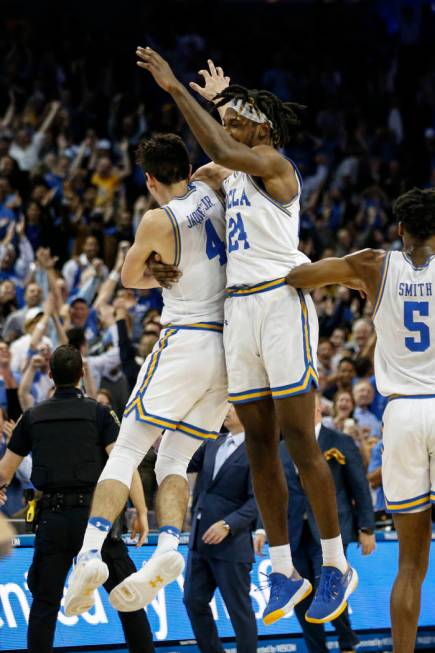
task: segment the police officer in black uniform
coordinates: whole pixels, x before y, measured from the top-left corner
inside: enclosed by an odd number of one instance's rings
[[[32,452],[33,468],[31,479],[35,487],[43,492],[38,511],[34,558],[28,576],[28,585],[33,597],[28,626],[28,652],[33,653],[52,653],[57,615],[63,595],[64,583],[73,559],[79,552],[87,522],[91,497],[110,450],[118,435],[119,422],[114,412],[83,395],[78,386],[83,373],[82,360],[79,351],[69,344],[56,349],[50,360],[50,372],[56,387],[53,397],[26,411],[15,426],[6,454],[0,462],[0,495],[4,496],[4,488],[12,478],[23,457]],[[123,541],[107,537],[101,555],[109,569],[109,577],[104,586],[108,592],[136,570]],[[153,653],[154,649],[151,630],[144,609],[136,612],[119,613],[129,651],[133,653]],[[138,476],[132,487],[132,497],[139,514],[139,523],[135,527],[142,533],[141,544],[145,538],[147,528],[143,490]]]

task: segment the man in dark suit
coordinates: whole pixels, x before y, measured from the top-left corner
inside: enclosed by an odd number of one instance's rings
[[[217,588],[219,588],[235,631],[238,653],[252,653],[257,650],[257,626],[250,596],[250,573],[254,559],[252,531],[258,515],[250,477],[243,427],[237,417],[234,408],[231,408],[225,422],[230,434],[219,437],[216,441],[207,441],[195,452],[188,469],[189,473],[198,472],[192,503],[192,530],[189,543],[189,555],[186,570],[184,590],[184,601],[199,648],[202,653],[223,653],[224,649],[221,643],[209,604]]]
[[[357,447],[351,437],[324,427],[321,423],[321,410],[319,396],[316,400],[316,435],[320,448],[329,463],[336,487],[338,511],[343,542],[345,549],[350,542],[358,540],[363,555],[368,555],[375,550],[375,523],[371,495],[362,459]],[[313,514],[302,486],[298,472],[285,447],[283,441],[280,446],[280,453],[284,468],[289,490],[288,518],[291,549],[294,565],[298,572],[315,586],[319,578],[322,562],[322,554],[319,534]],[[323,624],[314,624],[306,621],[305,614],[311,602],[311,596],[296,605],[295,612],[304,633],[305,642],[309,653],[328,653]],[[337,633],[342,653],[352,652],[359,641],[351,626],[347,609],[332,623]],[[256,552],[261,555],[265,537],[264,531],[260,529],[256,531],[255,546]]]

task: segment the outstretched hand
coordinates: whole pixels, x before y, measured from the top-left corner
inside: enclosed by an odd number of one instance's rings
[[[155,51],[148,47],[137,47],[136,54],[139,59],[137,63],[138,66],[147,70],[152,74],[157,84],[164,90],[170,93],[179,83],[168,63]]]
[[[208,64],[209,70],[203,69],[197,73],[202,76],[204,81],[204,86],[202,87],[198,84],[194,82],[190,82],[189,85],[192,89],[208,101],[212,101],[212,99],[230,85],[230,77],[224,75],[224,71],[220,66],[216,67],[214,63],[210,58],[207,62]]]

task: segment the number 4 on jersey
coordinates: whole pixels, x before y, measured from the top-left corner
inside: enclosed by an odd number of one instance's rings
[[[227,262],[227,256],[226,251],[225,242],[220,239],[215,229],[211,220],[207,219],[205,223],[205,227],[207,239],[206,244],[206,253],[209,260],[211,260],[218,256],[220,265],[225,265]]]

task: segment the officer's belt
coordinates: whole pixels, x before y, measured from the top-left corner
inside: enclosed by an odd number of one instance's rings
[[[56,510],[62,510],[63,508],[74,507],[88,507],[91,503],[92,497],[92,493],[82,492],[70,492],[64,493],[60,491],[58,492],[44,493],[39,504],[41,510],[47,509]]]

